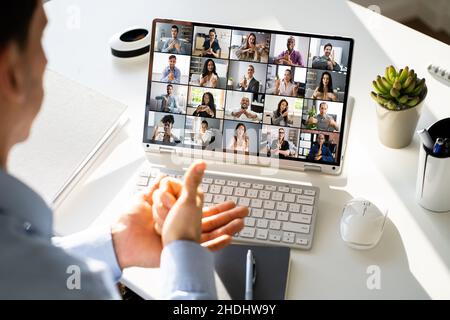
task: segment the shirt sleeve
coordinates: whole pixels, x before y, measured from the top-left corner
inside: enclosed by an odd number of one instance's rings
[[[162,77],[160,81],[166,82],[167,80],[168,82],[168,78],[169,72],[168,68],[167,68],[163,70]]]
[[[178,240],[171,243],[163,249],[160,266],[163,278],[163,290],[162,295],[164,299],[174,299],[187,300],[200,299],[204,300],[209,299],[217,299],[214,276],[214,266],[212,254],[198,244],[191,241]]]
[[[106,264],[109,268],[115,282],[119,280],[122,274],[122,272],[118,263],[112,241],[111,231],[108,227],[104,229],[90,229],[65,237],[53,237],[52,241],[54,245],[61,248],[70,254],[79,258],[84,259],[88,258],[100,261]]]

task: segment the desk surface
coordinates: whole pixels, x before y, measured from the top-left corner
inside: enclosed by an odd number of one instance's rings
[[[429,63],[440,64],[449,63],[450,47],[359,6],[345,1],[288,1],[283,4],[236,0],[217,2],[209,15],[204,15],[207,2],[202,0],[178,1],[167,7],[145,0],[111,2],[106,0],[88,1],[59,0],[46,3],[45,8],[50,21],[44,41],[49,61],[49,67],[130,106],[131,121],[101,156],[55,214],[56,232],[68,234],[95,224],[107,223],[117,215],[128,191],[124,191],[131,182],[133,175],[145,159],[140,145],[146,92],[148,55],[126,61],[111,57],[107,42],[111,35],[131,25],[151,25],[152,18],[161,17],[274,29],[348,36],[356,39],[350,88],[350,93],[356,100],[351,123],[343,174],[338,177],[280,171],[276,175],[276,179],[308,182],[321,188],[321,197],[313,247],[311,251],[293,251],[287,298],[294,299],[333,298],[395,298],[450,298],[450,214],[433,214],[421,208],[414,200],[419,144],[417,136],[409,147],[399,150],[386,149],[379,142],[377,136],[375,107],[369,96],[372,79],[391,64],[401,67],[408,65],[414,68],[419,75],[427,77],[429,93],[419,126],[426,126],[441,118],[450,116],[450,108],[443,105],[448,99],[450,89],[428,75],[426,69]],[[364,197],[389,210],[390,221],[379,245],[371,251],[356,251],[346,247],[339,236],[339,221],[344,203],[354,197]],[[145,297],[155,296],[157,272],[153,270],[131,269],[124,272],[123,281]],[[242,174],[261,175],[265,173],[258,168],[212,164],[209,168]],[[367,289],[372,265],[380,268],[381,289]],[[151,155],[153,163],[163,163],[168,160],[160,155]],[[237,7],[241,13],[252,12],[251,17],[236,13]]]

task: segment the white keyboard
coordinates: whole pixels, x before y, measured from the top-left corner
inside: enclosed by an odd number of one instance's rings
[[[278,245],[307,250],[311,248],[312,244],[319,196],[319,188],[293,184],[286,184],[263,180],[242,178],[206,173],[201,186],[204,192],[204,206],[206,207],[226,201],[232,200],[239,206],[249,207],[249,216],[244,219],[245,228],[234,236],[234,242],[256,244]],[[138,178],[136,192],[145,189],[160,173],[180,179],[183,177],[183,172],[166,169],[152,168],[141,171]]]

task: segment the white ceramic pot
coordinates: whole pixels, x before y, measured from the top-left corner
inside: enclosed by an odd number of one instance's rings
[[[399,149],[407,146],[411,143],[424,103],[424,98],[416,107],[403,110],[390,110],[382,106],[377,104],[376,110],[377,114],[378,134],[380,140],[386,147]]]

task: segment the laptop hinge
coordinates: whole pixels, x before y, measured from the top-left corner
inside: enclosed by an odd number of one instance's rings
[[[175,150],[173,148],[159,147],[159,152],[162,153],[174,153]]]
[[[313,165],[305,164],[304,166],[304,170],[307,171],[316,171],[321,172],[322,170],[322,168],[321,167],[317,165]]]

